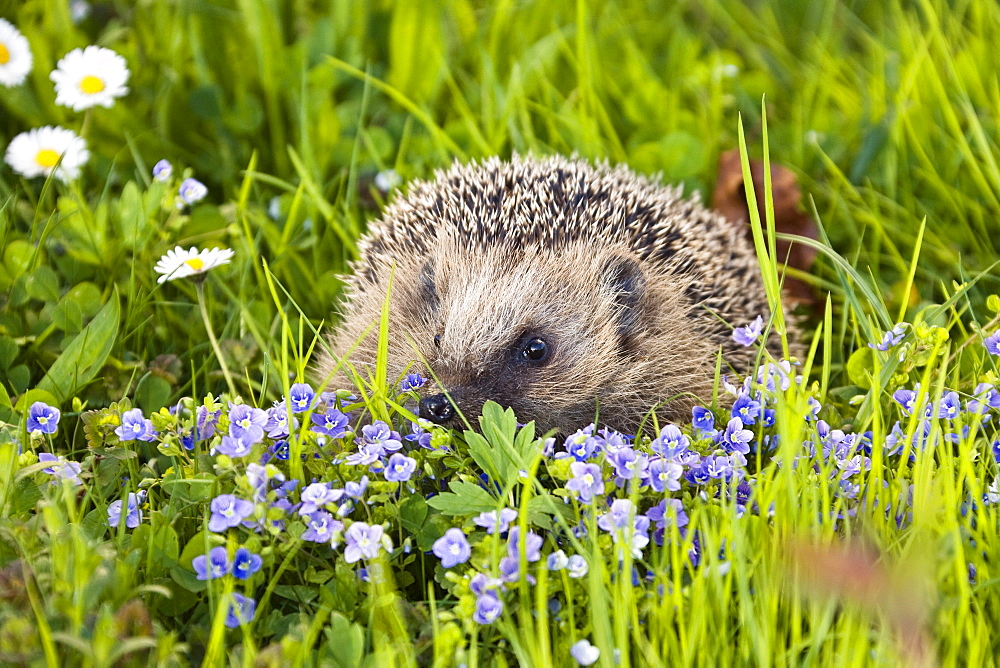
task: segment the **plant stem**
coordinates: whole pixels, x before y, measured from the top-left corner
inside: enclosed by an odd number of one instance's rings
[[[228,386],[231,398],[238,396],[233,379],[229,371],[217,340],[214,334],[207,310],[204,293],[203,281],[196,281],[196,288],[201,315],[212,347],[219,362],[222,371]]]

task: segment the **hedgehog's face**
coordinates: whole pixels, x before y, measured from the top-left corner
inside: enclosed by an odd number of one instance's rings
[[[393,288],[390,329],[400,333],[390,345],[390,373],[401,373],[408,364],[431,377],[419,405],[420,416],[438,423],[457,426],[474,421],[487,399],[512,408],[521,421],[535,420],[541,429],[573,430],[595,420],[601,399],[617,394],[642,366],[642,342],[646,333],[647,282],[639,262],[620,249],[597,253],[583,246],[547,255],[491,251],[472,258],[466,251],[450,249],[436,253],[417,272],[397,271]],[[399,281],[401,275],[417,275],[418,279],[407,284]],[[609,406],[599,410],[607,416]]]

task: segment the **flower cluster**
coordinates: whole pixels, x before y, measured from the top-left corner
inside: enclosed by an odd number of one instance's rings
[[[55,103],[78,112],[97,107],[111,108],[117,99],[127,95],[130,72],[124,58],[110,49],[93,45],[83,48],[77,48],[64,55],[50,74],[56,93]],[[45,126],[26,131],[15,136],[7,146],[5,160],[14,171],[26,178],[51,177],[65,182],[77,179],[90,156],[85,140],[69,129],[55,126]],[[21,85],[33,67],[33,58],[28,41],[9,21],[0,19],[0,84],[7,87]]]

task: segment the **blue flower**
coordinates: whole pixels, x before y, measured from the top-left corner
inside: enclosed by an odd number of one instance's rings
[[[880,343],[876,344],[872,343],[868,343],[868,347],[882,351],[887,351],[901,342],[905,336],[905,331],[906,323],[898,323],[890,330],[885,333]]]
[[[275,443],[270,449],[274,456],[276,458],[281,461],[288,461],[290,454],[290,449],[288,441],[282,440]]]
[[[469,590],[478,597],[486,593],[495,591],[503,586],[503,581],[499,578],[488,578],[484,573],[477,573],[469,579]]]
[[[349,497],[357,500],[361,500],[367,488],[369,480],[367,476],[362,476],[359,482],[349,481],[345,483],[345,494]]]
[[[731,417],[740,419],[744,425],[754,424],[760,413],[761,405],[758,401],[753,400],[747,392],[741,392],[733,404],[731,411]]]
[[[589,570],[589,567],[584,556],[576,554],[570,557],[567,564],[567,572],[570,577],[578,579],[586,576]]]
[[[429,430],[431,422],[419,418],[418,422],[411,422],[411,433],[403,437],[406,440],[417,443],[422,448],[431,450],[435,450],[431,443],[432,439],[432,435]]]
[[[568,566],[569,560],[564,551],[560,549],[550,554],[547,560],[547,570],[554,571],[562,570]]]
[[[526,561],[531,562],[539,561],[541,557],[540,550],[544,541],[542,537],[534,533],[529,531],[525,543],[525,547]],[[508,555],[513,558],[519,558],[519,544],[520,530],[518,526],[511,529],[508,539]]]
[[[608,459],[614,468],[616,477],[623,483],[627,480],[638,477],[644,478],[648,464],[648,457],[628,447],[622,447],[609,456]]]
[[[179,188],[178,195],[182,203],[190,205],[202,200],[207,195],[208,191],[207,187],[199,181],[193,178],[186,178],[181,184]]]
[[[310,514],[307,518],[307,531],[303,533],[301,537],[303,540],[321,543],[331,542],[335,536],[335,532],[340,532],[343,528],[343,523],[334,519],[330,513],[321,510]]]
[[[243,546],[237,549],[234,557],[231,570],[233,575],[238,579],[245,580],[260,570],[262,566],[262,560],[261,556],[252,552]]]
[[[38,462],[51,462],[52,466],[42,469],[46,473],[50,474],[59,479],[67,481],[74,485],[81,485],[82,481],[79,477],[82,467],[78,462],[66,460],[62,455],[58,457],[49,453],[38,453]]]
[[[666,491],[675,491],[680,489],[680,478],[683,473],[683,466],[675,462],[666,459],[658,458],[650,462],[648,470],[648,478],[650,487],[655,491],[659,493]]]
[[[221,409],[210,411],[203,405],[196,410],[195,440],[206,440],[212,438],[215,434],[217,424],[221,413]]]
[[[349,433],[349,416],[334,408],[328,408],[324,414],[314,414],[310,417],[314,425],[310,428],[314,433],[323,434],[335,439],[341,438]]]
[[[597,449],[598,439],[594,438],[592,433],[594,426],[591,425],[586,428],[578,431],[567,437],[564,443],[564,449],[577,460],[582,462],[592,457]]]
[[[380,553],[384,536],[384,528],[379,525],[371,525],[361,522],[354,522],[347,530],[345,534],[346,547],[344,553],[344,559],[348,564],[358,562],[361,558],[373,559]]]
[[[249,623],[254,619],[256,607],[256,602],[253,598],[246,597],[238,593],[233,592],[225,623],[228,628],[236,628],[241,625]]]
[[[504,533],[508,531],[510,523],[516,519],[518,514],[517,511],[509,508],[504,508],[498,511],[497,510],[484,512],[473,518],[473,522],[477,525],[486,529],[487,534]]]
[[[232,407],[229,413],[229,435],[234,438],[242,440],[251,445],[260,442],[264,436],[264,429],[268,422],[268,414],[264,410],[243,404],[239,404]]]
[[[600,658],[600,649],[592,645],[588,639],[581,639],[572,645],[570,649],[570,654],[579,666],[589,666],[595,663]]]
[[[168,182],[172,176],[173,170],[171,163],[165,159],[161,159],[153,166],[152,175],[155,180],[159,182]]]
[[[314,406],[315,393],[312,387],[306,383],[297,383],[291,386],[289,393],[289,402],[294,413],[299,413],[307,411]]]
[[[604,482],[601,469],[598,465],[576,461],[571,464],[571,472],[573,476],[566,484],[566,489],[576,493],[577,498],[584,503],[588,503],[597,495],[604,494]]]
[[[398,433],[394,431],[383,421],[379,420],[371,424],[362,427],[361,444],[373,446],[381,450],[383,455],[386,452],[396,452],[402,448],[401,439]]]
[[[230,573],[230,566],[226,548],[222,546],[218,546],[211,549],[208,555],[200,555],[195,557],[192,561],[192,566],[196,573],[197,579],[202,581],[220,578]]]
[[[230,494],[223,494],[214,498],[210,504],[211,514],[208,529],[213,532],[222,532],[229,528],[238,526],[254,513],[254,505],[252,501],[240,499]]]
[[[616,499],[611,505],[609,512],[602,514],[598,519],[597,523],[600,528],[606,531],[611,531],[626,527],[630,524],[632,518],[635,514],[636,509],[634,504],[629,499]]]
[[[690,441],[676,425],[668,424],[662,428],[658,437],[650,445],[652,451],[668,459],[675,459],[689,449]],[[707,410],[707,429],[697,425],[698,417],[695,418],[695,427],[703,431],[711,430],[714,423],[714,416]],[[705,426],[706,422],[703,416],[700,423]]]
[[[390,482],[404,482],[410,479],[416,467],[416,460],[396,452],[389,459],[385,468],[385,479]]]
[[[129,493],[127,499],[126,527],[130,528],[134,528],[138,527],[144,517],[139,506],[139,499],[135,493]],[[108,505],[107,511],[109,525],[114,528],[118,527],[121,518],[122,508],[122,500],[117,500]]]
[[[993,355],[1000,356],[1000,330],[998,330],[984,338],[984,344],[989,353]]]
[[[473,619],[477,624],[486,625],[493,623],[499,617],[503,610],[503,604],[497,596],[491,591],[479,596],[477,600]]]
[[[961,403],[958,393],[954,391],[948,391],[942,398],[939,406],[938,417],[941,418],[951,420],[958,416],[961,412]]]
[[[763,321],[762,316],[758,315],[756,319],[751,324],[733,329],[732,339],[738,344],[742,346],[752,346],[763,330]]]
[[[225,435],[216,449],[216,452],[232,457],[240,458],[249,455],[254,445],[243,439]]]
[[[320,509],[329,504],[337,503],[343,496],[345,491],[331,489],[328,483],[316,483],[311,484],[302,490],[300,497],[302,504],[298,512],[302,515],[310,515]]]
[[[30,433],[39,432],[43,434],[53,434],[56,432],[61,415],[60,411],[56,408],[39,401],[33,403],[29,409],[27,424],[27,431]]]
[[[753,438],[753,432],[744,428],[744,424],[738,417],[734,417],[728,422],[726,430],[722,438],[722,444],[725,449],[731,452],[735,451],[745,455],[750,453],[750,443]]]
[[[919,392],[919,383],[915,390],[900,389],[894,392],[893,397],[896,402],[900,404],[902,410],[905,415],[910,415],[913,411],[915,407],[915,402]]]
[[[441,561],[441,565],[445,568],[451,568],[458,564],[465,563],[471,556],[471,547],[464,533],[459,528],[450,528],[433,545],[432,551]]]
[[[267,410],[268,420],[264,427],[268,437],[274,439],[284,439],[288,437],[290,431],[296,431],[299,426],[298,420],[293,417],[291,419],[291,430],[289,427],[289,412],[285,402],[276,402],[274,406]]]
[[[418,389],[427,383],[427,379],[422,376],[418,373],[411,373],[404,378],[401,384],[401,392],[406,392]]]
[[[150,420],[144,418],[141,409],[137,408],[126,411],[121,416],[121,426],[117,427],[115,431],[121,441],[126,441],[139,440],[147,442],[154,440],[157,434]]]

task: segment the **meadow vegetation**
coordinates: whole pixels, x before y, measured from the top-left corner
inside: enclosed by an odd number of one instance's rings
[[[0,136],[6,158],[0,178],[0,662],[35,664],[580,665],[994,664],[1000,652],[1000,513],[998,221],[1000,214],[1000,83],[995,62],[1000,6],[974,0],[897,3],[703,0],[699,2],[361,2],[253,0],[26,1],[0,4]],[[745,379],[719,374],[716,393],[682,425],[647,423],[640,434],[623,435],[584,425],[577,434],[543,435],[494,404],[463,433],[415,423],[405,407],[422,378],[377,378],[353,388],[326,388],[308,372],[366,224],[405,183],[452,162],[515,153],[565,153],[623,163],[709,196],[720,153],[733,148],[793,169],[820,230],[812,272],[787,271],[814,286],[817,302],[800,310],[808,350],[791,363],[761,355],[759,372]],[[755,244],[776,311],[780,311],[773,217],[751,211]],[[79,70],[67,53],[103,46],[106,80],[60,89]],[[232,255],[163,257],[176,246],[232,249]],[[127,90],[112,80],[114,67],[127,67]],[[42,141],[65,141],[51,162]]]

